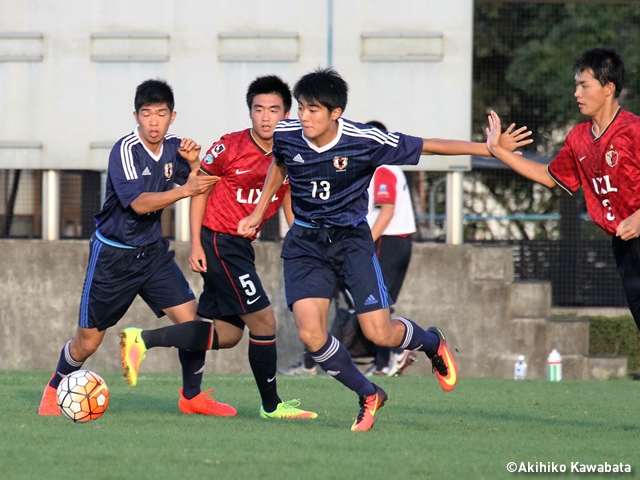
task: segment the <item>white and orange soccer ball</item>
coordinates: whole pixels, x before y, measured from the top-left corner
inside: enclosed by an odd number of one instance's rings
[[[70,374],[62,380],[57,389],[57,401],[63,415],[75,422],[83,423],[95,420],[101,417],[106,410],[109,402],[109,392],[108,387],[104,380],[97,374],[88,370],[80,370]]]

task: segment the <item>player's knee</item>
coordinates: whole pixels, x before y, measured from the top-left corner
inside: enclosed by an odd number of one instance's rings
[[[101,342],[93,339],[85,339],[75,338],[70,345],[70,353],[73,359],[77,361],[84,361],[90,357],[96,351],[99,346]]]
[[[227,349],[235,347],[239,343],[242,338],[243,331],[240,329],[238,334],[229,332],[225,332],[224,336],[218,336],[218,349]]]
[[[387,329],[381,328],[363,328],[362,330],[365,337],[376,345],[386,347],[392,347],[397,345],[397,342],[394,342],[392,336],[392,332]]]
[[[318,331],[312,330],[299,330],[299,338],[309,351],[313,352],[317,351],[322,348],[325,344],[327,340],[327,332],[322,330]]]

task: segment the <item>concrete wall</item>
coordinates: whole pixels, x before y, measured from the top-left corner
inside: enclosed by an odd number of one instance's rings
[[[530,364],[530,377],[544,376],[544,362],[549,348],[545,327],[550,308],[550,285],[546,283],[513,283],[512,253],[509,248],[416,244],[407,278],[397,306],[397,314],[411,318],[424,327],[437,325],[443,328],[456,355],[462,376],[510,376],[518,353],[526,354]],[[0,369],[54,369],[62,345],[75,333],[79,301],[88,254],[88,241],[47,242],[16,240],[1,240],[0,248]],[[280,365],[288,365],[300,359],[302,348],[290,313],[285,306],[279,243],[255,242],[259,272],[276,311],[279,359]],[[86,367],[101,371],[118,371],[120,358],[117,333],[126,326],[152,327],[167,325],[167,319],[157,319],[139,298],[116,328],[109,330],[99,351],[86,363]],[[242,344],[231,350],[208,353],[207,369],[213,372],[248,372],[246,333]],[[148,353],[143,365],[144,371],[180,371],[175,349],[154,349]],[[176,257],[196,293],[201,292],[201,278],[189,271],[187,266],[188,244],[176,243]],[[421,355],[410,371],[414,374],[431,374],[430,363]],[[539,341],[528,332],[542,331]]]

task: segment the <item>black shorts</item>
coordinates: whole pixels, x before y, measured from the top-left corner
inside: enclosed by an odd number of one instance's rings
[[[255,312],[268,307],[270,302],[257,274],[255,264],[255,252],[250,239],[216,232],[204,227],[202,227],[201,238],[207,261],[207,272],[201,274],[204,280],[203,292],[199,300],[198,314],[203,318],[221,320],[227,322],[244,329],[244,324],[239,315]]]
[[[182,272],[174,260],[174,250],[169,251],[169,241],[161,239],[148,246],[131,249],[119,248],[103,243],[94,234],[90,241],[90,249],[89,262],[85,278],[79,313],[79,326],[85,328],[95,328],[102,331],[114,325],[122,318],[138,294],[160,319],[164,309],[180,305],[195,299],[194,295]]]
[[[396,302],[406,275],[410,261],[412,250],[412,241],[410,236],[404,237],[388,235],[382,235],[375,243],[376,255],[378,259],[388,291],[390,297],[394,303]]]
[[[616,263],[618,272],[621,279],[623,288],[630,311],[639,330],[640,328],[640,238],[624,241],[620,237],[612,236],[612,248]]]
[[[331,227],[307,228],[294,223],[285,238],[281,255],[284,261],[285,292],[289,309],[294,302],[307,298],[333,298],[338,279],[342,279],[353,297],[356,313],[364,313],[390,307],[391,303],[374,249],[374,245],[367,222],[361,222],[357,227]]]

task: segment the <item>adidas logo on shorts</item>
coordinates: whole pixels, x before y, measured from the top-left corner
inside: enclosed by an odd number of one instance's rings
[[[365,306],[374,305],[374,304],[378,303],[378,301],[371,293],[364,303]]]

